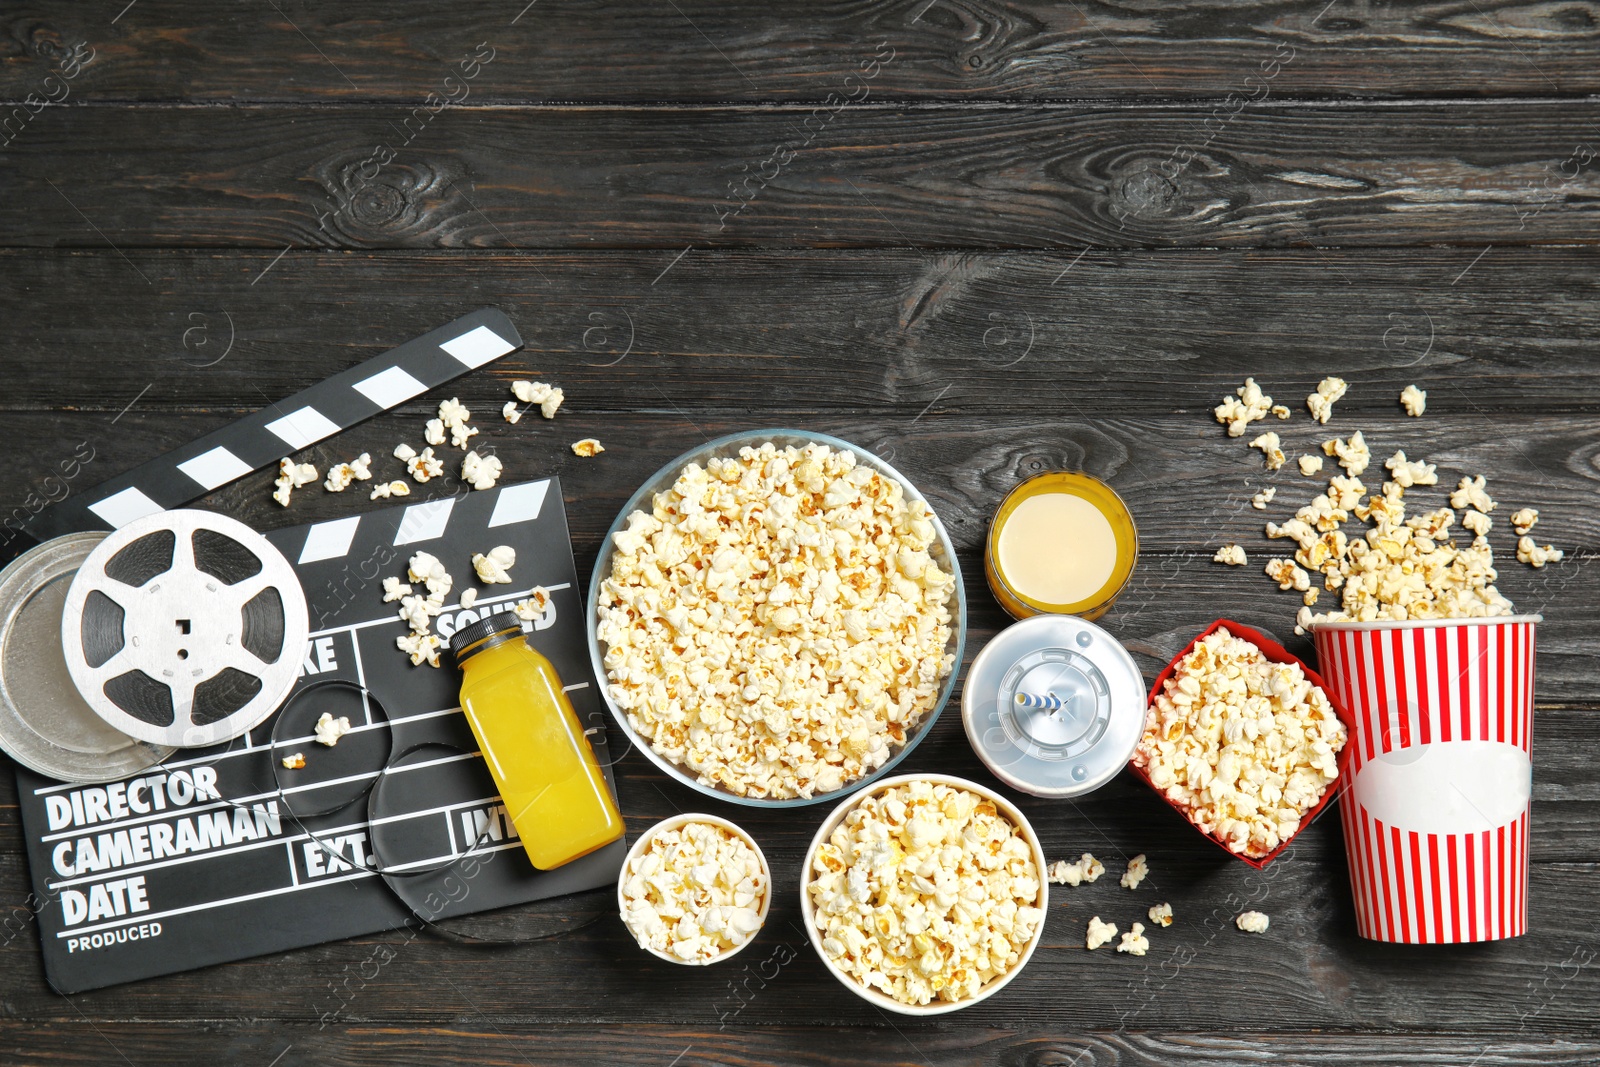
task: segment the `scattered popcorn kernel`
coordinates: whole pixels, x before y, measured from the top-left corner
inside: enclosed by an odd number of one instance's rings
[[[474,450],[466,452],[461,469],[461,478],[476,490],[486,490],[494,487],[503,470],[502,464],[497,456],[481,456]]]
[[[1270,410],[1272,414],[1280,420],[1288,420],[1291,415],[1291,410],[1285,405],[1273,405]]]
[[[519,422],[522,416],[518,404],[514,401],[507,401],[502,408],[502,417],[509,423],[514,425]]]
[[[474,554],[470,559],[480,581],[486,584],[509,584],[512,580],[508,572],[516,560],[515,549],[508,545],[500,545],[485,553]]]
[[[396,637],[396,644],[400,651],[408,655],[413,666],[417,666],[425,662],[436,668],[440,666],[439,653],[441,642],[438,636],[431,633],[414,633]]]
[[[1517,544],[1517,560],[1538,569],[1543,568],[1547,563],[1558,562],[1564,558],[1564,551],[1549,545],[1540,548],[1530,536],[1521,536]]]
[[[1123,934],[1117,948],[1118,953],[1126,953],[1136,956],[1144,956],[1149,948],[1149,940],[1143,936],[1145,928],[1140,922],[1134,922],[1129,932]]]
[[[1538,510],[1531,508],[1523,508],[1510,515],[1510,522],[1515,532],[1520,536],[1527,535],[1538,521],[1539,515]]]
[[[1306,455],[1299,457],[1297,462],[1302,475],[1308,477],[1320,473],[1323,468],[1323,457],[1315,455]]]
[[[1269,854],[1298,832],[1301,821],[1338,777],[1337,756],[1346,742],[1346,731],[1323,690],[1310,681],[1298,664],[1272,663],[1255,645],[1222,628],[1206,636],[1181,660],[1148,709],[1145,730],[1131,762],[1197,827],[1233,851],[1256,859]]]
[[[464,610],[471,609],[475,604],[479,595],[478,591],[474,588],[468,588],[461,593],[460,602],[460,607]]]
[[[1334,439],[1324,442],[1323,449],[1325,455],[1336,458],[1349,477],[1355,478],[1364,472],[1371,460],[1371,453],[1360,431],[1355,431],[1346,440]]]
[[[1267,506],[1274,498],[1276,494],[1276,486],[1270,486],[1259,492],[1254,495],[1251,500],[1251,506],[1258,510],[1265,510]]]
[[[718,824],[693,822],[654,833],[644,851],[631,859],[622,879],[622,918],[641,947],[676,956],[684,961],[709,962],[748,943],[762,926],[761,909],[771,889],[756,850],[741,836]]]
[[[539,404],[543,418],[553,419],[564,399],[564,390],[542,382],[519,381],[512,382],[511,391],[518,400],[526,404]]]
[[[1250,447],[1260,449],[1265,457],[1265,465],[1267,470],[1276,470],[1282,468],[1286,457],[1280,446],[1280,440],[1277,432],[1267,431],[1249,442]]]
[[[1400,402],[1407,415],[1413,417],[1423,416],[1426,406],[1427,393],[1419,388],[1414,384],[1406,386],[1400,395]]]
[[[584,438],[572,444],[571,449],[577,456],[588,458],[606,451],[597,438]]]
[[[315,740],[324,746],[331,747],[335,746],[342,737],[352,729],[349,718],[345,716],[334,718],[330,713],[324,712],[320,717],[314,727]]]
[[[1437,483],[1436,466],[1420,461],[1411,461],[1407,459],[1404,450],[1399,450],[1385,463],[1385,467],[1390,470],[1393,483],[1403,489],[1412,487],[1433,485]]]
[[[290,458],[285,458],[280,461],[280,471],[275,483],[276,488],[272,498],[281,505],[287,507],[293,490],[315,482],[319,476],[315,467],[310,464],[295,464]]]
[[[1149,869],[1145,854],[1138,854],[1129,861],[1128,867],[1121,879],[1121,886],[1130,890],[1137,889],[1140,883],[1148,876]]]
[[[1486,480],[1482,475],[1474,477],[1464,477],[1459,481],[1457,489],[1450,494],[1450,506],[1457,509],[1473,508],[1486,514],[1492,512],[1498,505],[1489,495],[1486,490]]]
[[[1103,945],[1108,943],[1117,936],[1117,928],[1114,924],[1102,922],[1099,916],[1094,916],[1089,921],[1086,932],[1086,948],[1092,951]]]
[[[1263,419],[1272,408],[1272,399],[1261,391],[1252,378],[1247,378],[1244,385],[1236,389],[1236,396],[1228,396],[1213,410],[1217,421],[1228,426],[1227,435],[1231,437],[1241,437],[1249,423]]]
[[[302,752],[297,752],[285,757],[281,759],[281,765],[287,769],[302,769],[307,765]]]
[[[1173,912],[1169,903],[1161,903],[1151,907],[1148,912],[1148,916],[1152,922],[1163,927],[1171,927],[1173,920]]]
[[[406,460],[407,470],[417,482],[424,483],[443,474],[443,461],[435,458],[432,447],[427,447],[420,453],[412,453],[411,457]]]
[[[1469,510],[1462,515],[1462,526],[1477,537],[1486,537],[1492,526],[1492,518],[1478,510]]]
[[[350,463],[337,464],[330,468],[324,486],[328,492],[342,492],[355,480],[367,481],[372,478],[369,467],[371,460],[370,454],[362,453],[358,458]]]
[[[1058,861],[1048,869],[1049,881],[1056,884],[1063,884],[1076,887],[1083,883],[1093,883],[1104,873],[1105,867],[1090,853],[1084,852],[1078,860],[1070,864],[1065,861]]]
[[[446,424],[440,419],[436,418],[427,421],[425,425],[424,436],[425,443],[432,446],[442,446],[446,439]]]
[[[395,447],[393,453],[394,457],[404,462],[408,462],[412,459],[417,456],[417,452],[406,443],[401,443]]]
[[[516,603],[513,609],[519,618],[526,622],[531,622],[543,617],[550,607],[550,593],[541,586],[536,586],[530,593],[528,597]]]
[[[390,482],[377,484],[372,490],[368,498],[373,500],[387,498],[395,496],[408,496],[410,492],[409,484],[401,479]]]
[[[1254,933],[1265,933],[1269,926],[1270,920],[1268,916],[1260,911],[1245,911],[1237,916],[1235,921],[1238,929],[1245,932]]]
[[[394,602],[412,594],[412,586],[401,581],[398,577],[388,576],[383,580],[384,602]]]
[[[1309,588],[1303,592],[1303,604],[1308,607],[1314,606],[1319,598],[1319,591],[1315,588]]]
[[[1331,416],[1334,403],[1343,397],[1347,391],[1349,385],[1341,378],[1330,376],[1322,380],[1317,387],[1316,391],[1307,397],[1307,407],[1313,418],[1320,424],[1326,424]]]
[[[862,798],[816,852],[805,885],[826,955],[844,974],[905,1004],[965,1001],[1018,965],[1045,919],[1039,904],[1042,888],[1032,848],[1017,826],[982,795],[941,783],[910,781]]]
[[[1264,569],[1266,574],[1278,583],[1280,590],[1294,590],[1303,592],[1310,589],[1309,574],[1291,560],[1278,558],[1267,561]]]
[[[1244,549],[1239,545],[1230,543],[1219,548],[1213,558],[1213,562],[1223,563],[1232,566],[1244,566],[1248,561]]]

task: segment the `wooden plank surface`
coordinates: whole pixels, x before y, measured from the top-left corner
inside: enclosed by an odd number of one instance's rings
[[[438,110],[394,106],[55,107],[34,116],[0,157],[9,195],[0,205],[0,243],[12,246],[233,246],[345,248],[796,247],[1085,248],[1460,245],[1594,242],[1600,205],[1600,102],[1503,101],[1407,104],[1300,104],[1270,101],[1220,114],[1208,105],[1024,105],[911,109],[872,103],[815,109],[729,107],[689,109],[466,107]]]
[[[9,15],[9,52],[0,54],[0,96],[21,98],[49,73],[60,52],[83,43],[96,55],[73,98],[100,100],[262,101],[419,100],[444,84],[464,55],[487,43],[495,58],[469,85],[473,101],[817,100],[853,89],[862,64],[886,42],[894,55],[872,82],[873,95],[893,99],[1078,99],[1097,96],[1212,97],[1268,91],[1275,97],[1577,95],[1600,90],[1594,52],[1600,22],[1589,4],[1486,0],[1466,5],[1439,0],[1393,5],[1341,0],[1183,5],[1033,0],[999,3],[916,0],[789,3],[778,11],[756,0],[680,0],[674,4],[518,2],[414,8],[368,0],[328,8],[299,1],[226,10],[179,0],[144,0],[120,16],[120,6],[24,4]]]

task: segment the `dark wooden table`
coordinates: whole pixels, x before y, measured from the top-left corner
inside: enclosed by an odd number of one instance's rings
[[[346,942],[65,998],[42,982],[11,775],[0,773],[0,1062],[26,1064],[1007,1064],[1592,1064],[1600,1061],[1600,785],[1596,773],[1600,369],[1589,351],[1600,316],[1595,249],[1600,194],[1600,9],[1589,3],[1295,1],[1198,5],[982,0],[441,4],[25,0],[0,9],[0,390],[8,445],[0,512],[10,513],[81,440],[107,477],[479,305],[503,307],[529,344],[456,388],[515,478],[561,475],[581,574],[622,501],[651,470],[704,438],[741,428],[791,424],[839,434],[892,459],[929,495],[960,545],[973,609],[969,657],[1006,621],[983,585],[978,556],[991,507],[1021,474],[1077,466],[1110,480],[1138,516],[1144,549],[1136,579],[1104,621],[1150,673],[1204,624],[1224,613],[1290,639],[1295,601],[1258,573],[1211,563],[1216,545],[1237,539],[1262,559],[1259,457],[1223,435],[1208,409],[1250,374],[1298,412],[1282,429],[1295,455],[1315,443],[1301,400],[1325,373],[1352,381],[1330,428],[1439,462],[1445,479],[1483,472],[1506,507],[1533,505],[1567,559],[1538,573],[1513,561],[1504,518],[1496,526],[1504,592],[1547,618],[1540,634],[1530,933],[1517,941],[1460,947],[1396,948],[1357,938],[1335,812],[1262,875],[1218,853],[1128,775],[1077,803],[1023,802],[1053,858],[1092,849],[1113,869],[1105,882],[1056,894],[1041,950],[1008,991],[977,1008],[929,1022],[886,1017],[837,985],[804,942],[794,891],[802,852],[824,811],[735,812],[772,858],[780,894],[748,968],[676,969],[644,956],[610,915],[566,938],[498,954],[401,934]],[[1141,901],[1170,900],[1179,918],[1143,959],[1081,949],[1088,914],[1133,912],[1114,875],[1141,850],[1154,869]],[[282,511],[260,473],[203,502],[264,528],[347,514],[352,501],[307,489]],[[632,754],[620,790],[631,833],[703,801]],[[317,465],[414,436],[434,397],[309,450]],[[558,419],[508,426],[492,415],[519,376],[558,382],[569,398]],[[907,766],[985,777],[950,709]],[[614,905],[605,891],[521,911],[517,929],[573,927]],[[1267,937],[1245,938],[1229,921],[1250,900],[1273,916]],[[1411,381],[1429,391],[1427,417],[1404,419],[1394,398]],[[581,461],[566,446],[591,434],[609,451]],[[1310,496],[1286,469],[1280,503]]]

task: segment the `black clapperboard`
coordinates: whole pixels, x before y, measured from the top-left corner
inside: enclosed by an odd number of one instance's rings
[[[445,648],[439,668],[411,665],[394,640],[409,630],[383,596],[382,578],[404,576],[412,552],[435,554],[456,578],[448,606],[434,624],[441,636],[542,586],[552,595],[547,613],[525,627],[530,641],[553,662],[611,783],[602,709],[588,657],[583,614],[559,483],[552,478],[383,509],[265,535],[294,566],[307,596],[312,631],[295,692],[329,678],[355,682],[372,695],[333,685],[288,701],[259,728],[227,745],[178,752],[160,766],[122,781],[92,786],[62,784],[18,768],[19,799],[48,979],[60,992],[75,992],[399,927],[417,918],[449,918],[613,884],[626,851],[622,840],[552,872],[535,871],[523,850],[459,707],[459,674]],[[116,528],[152,512],[178,506],[513,351],[523,344],[512,322],[495,308],[480,309],[34,515],[8,518],[0,563],[36,541],[79,530]],[[469,558],[501,544],[515,548],[514,584],[484,587],[473,610],[460,610],[459,593],[477,586]],[[309,729],[323,711],[350,718],[354,729],[332,748],[316,743]],[[389,756],[429,742],[388,772],[371,808],[362,794]],[[298,750],[305,768],[279,771],[285,795],[274,784],[274,760]],[[360,866],[369,858],[402,876],[386,879]],[[286,714],[277,751],[270,748],[273,723]],[[289,815],[332,810],[303,820],[325,848]]]
[[[439,557],[455,579],[445,612],[434,621],[441,636],[543,586],[552,598],[544,615],[525,626],[529,639],[554,665],[581,720],[610,779],[602,708],[588,657],[582,605],[558,480],[549,478],[271,532],[265,536],[294,564],[308,599],[312,632],[296,688],[334,677],[361,684],[382,706],[373,710],[351,687],[324,687],[290,703],[245,738],[204,750],[180,750],[160,768],[98,787],[64,784],[18,769],[21,812],[39,913],[45,969],[57,990],[74,992],[400,927],[417,911],[442,919],[614,884],[626,849],[622,840],[551,872],[536,871],[525,855],[458,704],[459,673],[445,651],[440,668],[413,666],[394,641],[409,630],[383,596],[382,578],[405,575],[408,559],[418,549]],[[516,549],[512,585],[476,584],[469,557],[499,544]],[[366,798],[353,799],[387,757],[422,741],[441,744],[419,749],[387,774],[370,814]],[[315,742],[309,728],[323,711],[350,718],[353,729],[332,749]],[[283,809],[286,800],[298,812],[322,811],[347,795],[353,803],[304,824],[340,854],[335,856],[301,830]],[[421,878],[384,879],[347,861],[375,856],[387,870],[425,872]],[[273,780],[273,759],[302,752],[306,768],[278,772],[287,794],[280,798]],[[293,716],[276,748],[268,740],[278,714]],[[472,849],[471,876],[442,864]],[[458,607],[462,589],[482,591],[471,611]]]

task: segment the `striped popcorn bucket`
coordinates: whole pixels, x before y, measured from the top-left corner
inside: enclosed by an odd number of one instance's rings
[[[1354,717],[1342,815],[1359,935],[1373,940],[1410,944],[1490,941],[1526,933],[1535,630],[1539,615],[1407,622],[1317,622],[1312,627],[1320,668],[1335,697]]]

